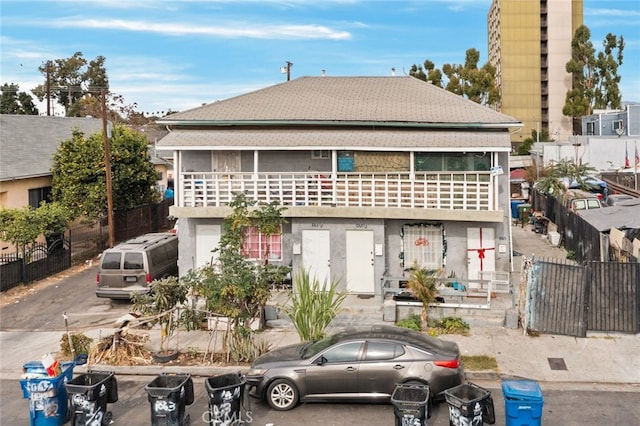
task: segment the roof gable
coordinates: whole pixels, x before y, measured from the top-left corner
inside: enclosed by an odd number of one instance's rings
[[[202,106],[165,117],[157,122],[162,124],[197,125],[251,122],[263,124],[270,122],[320,122],[336,124],[345,123],[381,123],[448,124],[489,127],[521,126],[517,120],[425,82],[409,76],[395,77],[303,77],[235,97]]]
[[[17,115],[4,115],[0,116],[0,180],[45,176],[51,174],[52,156],[57,150],[61,142],[72,137],[73,129],[78,129],[88,135],[102,131],[102,120],[93,118]]]

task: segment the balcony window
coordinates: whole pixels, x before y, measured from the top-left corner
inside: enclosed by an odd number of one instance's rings
[[[312,159],[326,159],[330,158],[330,151],[328,150],[312,150]]]
[[[415,170],[419,172],[424,171],[489,171],[491,166],[491,156],[485,153],[417,153],[415,156]]]
[[[282,237],[281,230],[276,234],[270,235],[268,236],[259,232],[258,228],[254,226],[250,227],[246,227],[243,231],[242,253],[247,259],[254,260],[267,260],[271,261],[276,260],[282,260]]]

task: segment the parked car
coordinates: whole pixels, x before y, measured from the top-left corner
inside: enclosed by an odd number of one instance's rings
[[[150,285],[153,280],[178,275],[178,238],[176,234],[168,233],[150,233],[129,240],[105,251],[102,255],[96,278],[97,286],[96,293],[97,297],[116,299],[130,299],[134,292],[144,294],[150,292]]]
[[[580,211],[593,209],[602,208],[602,203],[596,194],[580,190],[572,189],[567,191],[563,194],[562,198],[564,206],[574,213],[579,214]]]
[[[629,200],[633,200],[635,197],[625,194],[612,194],[607,197],[607,198],[605,202],[605,206],[612,206],[620,204],[621,201]]]
[[[256,359],[246,377],[252,396],[265,400],[272,409],[283,411],[292,409],[300,402],[335,400],[362,400],[388,402],[396,385],[400,383],[424,384],[429,386],[432,398],[442,399],[445,390],[463,383],[464,373],[457,344],[407,329],[388,325],[353,329],[331,335],[321,340],[297,344],[273,350]]]

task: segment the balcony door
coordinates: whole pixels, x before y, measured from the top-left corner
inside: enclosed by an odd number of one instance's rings
[[[347,290],[351,293],[361,293],[372,294],[375,292],[374,271],[374,233],[370,230],[346,230],[346,262]]]
[[[241,171],[241,157],[239,151],[214,151],[212,161],[213,170],[217,172],[225,172],[232,173]]]
[[[330,230],[302,230],[302,265],[305,270],[309,272],[310,277],[316,277],[321,284],[327,283],[331,284],[330,246]]]

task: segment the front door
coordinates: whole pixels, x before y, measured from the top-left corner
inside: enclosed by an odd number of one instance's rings
[[[218,247],[220,241],[221,227],[218,225],[209,225],[197,224],[195,227],[195,265],[192,265],[194,269],[213,263],[217,260],[218,252],[212,252],[213,249]]]
[[[346,261],[347,291],[351,293],[368,293],[372,294],[375,292],[374,271],[374,233],[370,230],[346,230]]]
[[[467,246],[468,268],[468,276],[470,280],[483,279],[481,272],[491,272],[495,271],[495,240],[493,228],[467,228]]]
[[[302,230],[302,265],[312,279],[315,277],[322,285],[326,281],[329,285],[331,282],[330,247],[330,230]]]

